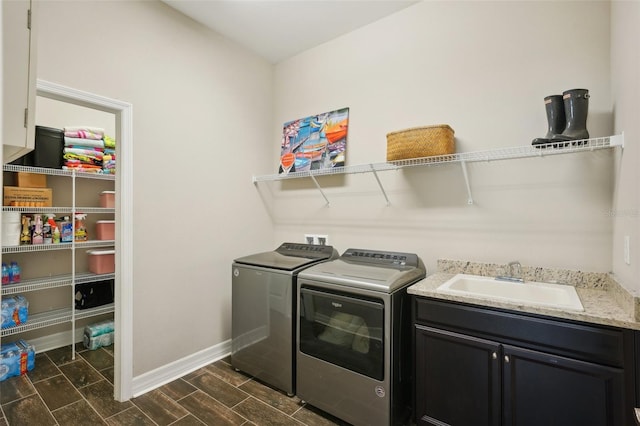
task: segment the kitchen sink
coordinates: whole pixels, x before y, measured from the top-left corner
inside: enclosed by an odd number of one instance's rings
[[[477,297],[494,300],[505,300],[525,305],[549,307],[579,311],[585,311],[574,286],[542,282],[519,282],[505,281],[490,277],[462,274],[457,274],[437,288],[438,292],[455,295]]]

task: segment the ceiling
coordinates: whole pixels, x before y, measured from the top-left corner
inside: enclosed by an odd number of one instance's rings
[[[229,39],[248,48],[273,63],[278,62],[396,12],[418,2],[420,0],[161,0],[166,4],[208,27]]]

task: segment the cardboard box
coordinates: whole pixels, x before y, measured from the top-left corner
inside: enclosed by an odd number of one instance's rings
[[[17,172],[17,186],[25,188],[47,188],[47,175],[43,174],[22,172]]]
[[[3,205],[6,206],[29,207],[52,207],[52,188],[25,188],[5,186],[4,189]]]

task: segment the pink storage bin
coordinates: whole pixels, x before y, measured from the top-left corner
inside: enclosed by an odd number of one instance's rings
[[[98,240],[115,240],[115,220],[100,220],[96,222],[96,235]]]
[[[100,274],[112,273],[115,272],[115,250],[95,250],[87,252],[89,256],[89,270],[91,273]]]
[[[115,191],[102,191],[100,197],[100,206],[104,208],[115,208]]]

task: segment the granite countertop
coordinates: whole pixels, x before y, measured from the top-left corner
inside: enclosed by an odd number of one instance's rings
[[[576,286],[575,287],[585,311],[578,311],[532,306],[520,303],[481,297],[446,294],[437,291],[436,288],[458,273],[487,276],[503,275],[504,265],[444,260],[439,260],[437,272],[407,288],[409,294],[499,308],[591,323],[640,330],[640,322],[636,317],[637,300],[624,289],[608,274],[522,266],[523,278],[527,281],[549,282]]]

